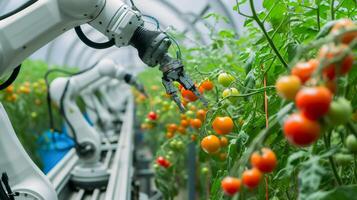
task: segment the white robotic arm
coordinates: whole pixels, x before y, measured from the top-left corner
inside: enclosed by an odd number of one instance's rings
[[[148,65],[152,67],[160,64],[160,69],[163,73],[162,82],[167,92],[182,110],[184,110],[178,95],[178,90],[173,86],[173,81],[177,81],[183,85],[183,87],[192,91],[205,103],[207,103],[198,91],[193,82],[185,73],[181,61],[171,58],[167,53],[171,43],[170,39],[166,34],[161,31],[154,31],[148,30],[144,27],[140,12],[133,10],[124,3],[118,0],[38,0],[21,11],[0,21],[0,76],[6,71],[15,69],[21,62],[35,51],[49,42],[59,35],[68,30],[77,27],[77,33],[86,44],[95,47],[79,30],[78,26],[85,23],[88,23],[108,37],[109,40],[118,47],[129,45],[135,47],[138,51],[139,57]]]
[[[81,186],[85,187],[105,184],[105,180],[108,178],[105,170],[100,162],[101,144],[101,138],[95,128],[89,125],[87,121],[84,119],[80,110],[76,103],[76,99],[85,89],[90,88],[92,84],[104,77],[114,78],[119,80],[123,80],[127,79],[128,75],[123,68],[117,65],[112,60],[103,59],[97,63],[94,67],[68,78],[58,78],[53,81],[50,86],[50,91],[52,100],[59,105],[62,114],[68,126],[69,133],[74,137],[77,149],[77,154],[79,155],[81,163],[73,172],[73,176],[72,181]],[[137,83],[133,81],[129,83]]]

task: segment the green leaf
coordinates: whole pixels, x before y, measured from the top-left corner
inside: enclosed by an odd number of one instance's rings
[[[309,196],[307,200],[349,200],[356,199],[357,195],[357,185],[349,185],[347,186],[341,186],[334,189],[330,191],[319,191]]]

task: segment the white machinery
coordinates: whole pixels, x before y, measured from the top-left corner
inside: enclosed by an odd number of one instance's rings
[[[120,124],[115,122],[114,118],[109,111],[105,107],[98,97],[98,87],[104,86],[110,79],[106,78],[102,78],[102,79],[93,84],[86,89],[81,93],[81,98],[83,99],[88,117],[93,124],[97,131],[101,133],[102,140],[108,140],[113,141],[118,140],[115,133],[120,131]],[[122,123],[122,118],[121,121]]]
[[[76,148],[80,161],[72,173],[72,182],[77,186],[90,189],[99,188],[106,185],[109,177],[106,167],[100,162],[100,155],[102,151],[101,146],[102,139],[95,128],[91,126],[84,118],[76,102],[82,91],[89,87],[94,83],[98,81],[104,77],[108,77],[120,80],[124,80],[128,83],[134,86],[141,92],[145,93],[142,85],[138,84],[136,80],[130,74],[126,73],[124,68],[118,66],[112,60],[104,59],[97,63],[94,67],[67,78],[58,78],[53,81],[50,86],[50,92],[52,100],[59,106],[62,115],[67,124],[70,135],[74,138],[76,144]],[[100,102],[94,102],[95,104]]]
[[[14,12],[0,20],[0,75],[13,70],[13,75],[19,72],[20,63],[37,50],[61,34],[74,27],[80,39],[89,46],[96,48],[106,48],[114,45],[118,47],[130,45],[137,49],[140,57],[146,64],[152,67],[159,65],[163,75],[162,81],[167,92],[178,105],[183,108],[177,93],[177,88],[173,85],[173,81],[178,81],[187,89],[191,90],[205,102],[192,81],[185,73],[182,63],[178,60],[171,58],[167,53],[171,44],[170,39],[164,32],[147,30],[144,25],[140,12],[131,8],[119,0],[32,0]],[[23,148],[16,135],[4,109],[1,105],[0,108],[0,170],[9,176],[3,176],[0,186],[0,197],[5,200],[26,200],[30,199],[47,200],[57,200],[57,195],[54,188],[48,180],[32,161]],[[89,133],[78,136],[78,140],[87,143],[90,151],[83,151],[84,155],[90,154],[85,163],[92,164],[97,162],[99,153],[98,135]],[[110,41],[101,44],[95,43],[86,38],[79,25],[87,23],[108,37]],[[7,80],[0,88],[4,88],[12,82]],[[84,82],[87,80],[78,80],[78,84]]]

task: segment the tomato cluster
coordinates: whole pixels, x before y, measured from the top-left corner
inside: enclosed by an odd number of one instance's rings
[[[337,125],[346,123],[350,118],[352,114],[352,108],[349,102],[345,99],[340,98],[334,101],[333,100],[336,89],[336,78],[345,75],[351,70],[354,59],[353,54],[348,45],[356,36],[356,32],[349,32],[342,36],[339,44],[332,43],[323,45],[320,49],[318,57],[307,61],[298,62],[291,70],[291,75],[280,77],[276,83],[276,88],[279,95],[288,100],[295,100],[295,104],[299,112],[292,114],[285,120],[283,128],[285,136],[289,142],[297,146],[307,146],[315,142],[319,137],[321,130],[321,120],[324,116],[331,124]],[[340,20],[332,27],[330,35],[337,34],[346,29],[356,27],[350,20]]]
[[[242,174],[242,181],[238,178],[231,177],[229,176],[223,179],[221,183],[221,187],[226,194],[231,196],[240,191],[241,185],[241,181],[244,186],[250,189],[256,188],[258,186],[263,175],[263,173],[271,173],[276,167],[277,163],[277,159],[275,153],[271,149],[267,148],[262,148],[261,151],[262,155],[258,152],[254,152],[250,157],[250,161],[252,168],[245,170]]]
[[[187,105],[188,102],[194,102],[198,100],[198,97],[191,91],[187,89],[186,89],[181,85],[179,85],[178,88],[181,93],[181,94],[183,98],[182,103],[183,105]],[[210,91],[214,88],[214,84],[209,80],[207,80],[209,79],[205,80],[198,86],[197,84],[196,87],[197,87],[199,92],[202,94],[206,91]]]

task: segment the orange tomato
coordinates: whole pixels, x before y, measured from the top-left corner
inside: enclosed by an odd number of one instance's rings
[[[233,129],[234,125],[233,120],[229,117],[225,116],[227,117],[216,117],[213,122],[212,124],[213,128],[217,133],[222,135],[230,133]]]
[[[201,87],[203,87],[201,88],[207,91],[209,91],[213,89],[214,88],[214,84],[209,80],[206,80],[202,82],[200,86]]]
[[[220,149],[220,141],[218,137],[214,135],[209,135],[202,139],[201,143],[201,147],[206,153],[211,154],[217,153]]]
[[[195,134],[192,134],[191,137],[191,141],[194,141],[192,142],[196,141],[197,137]]]
[[[14,87],[15,86],[12,85],[8,86],[5,90],[6,93],[10,94],[14,92]]]
[[[172,123],[173,124],[169,124],[167,127],[167,131],[172,133],[176,132],[176,131],[178,127],[177,125]]]
[[[194,119],[190,120],[190,124],[192,128],[199,129],[202,125],[202,121],[201,120],[196,118],[197,119]]]
[[[206,117],[206,113],[207,113],[205,110],[201,109],[197,111],[196,116],[196,117],[202,121],[204,121]]]
[[[182,119],[180,124],[181,126],[186,128],[187,127],[189,126],[189,121],[185,119]]]
[[[174,133],[170,132],[167,132],[166,135],[167,138],[169,139],[173,137],[174,137]]]
[[[240,191],[241,184],[241,180],[237,178],[231,177],[227,176],[229,177],[225,177],[221,182],[221,186],[226,195],[232,196],[236,193]]]
[[[292,69],[291,74],[297,76],[300,80],[303,84],[304,83],[308,80],[309,80],[311,76],[317,68],[319,64],[319,61],[316,59],[312,59],[307,62],[300,62],[295,65]]]
[[[220,143],[221,147],[224,147],[228,145],[228,139],[226,137],[222,136],[220,139]]]
[[[251,168],[253,169],[246,170],[243,172],[242,177],[242,181],[245,186],[252,189],[258,186],[262,176],[262,173],[256,168]]]
[[[282,97],[288,100],[293,100],[300,89],[301,87],[301,83],[300,78],[294,75],[290,75],[292,76],[283,76],[279,78],[276,82],[276,89],[278,94]]]
[[[271,149],[267,148],[264,148],[261,150],[262,154],[258,153],[260,152],[255,152],[252,154],[250,159],[251,163],[252,166],[258,169],[262,172],[264,173],[268,173],[272,172],[275,168],[277,164],[277,159],[275,154]]]
[[[219,159],[222,161],[226,160],[227,156],[227,154],[225,153],[220,153],[219,155]]]
[[[179,126],[177,129],[178,132],[184,135],[185,133],[186,135],[186,128],[182,126]]]

